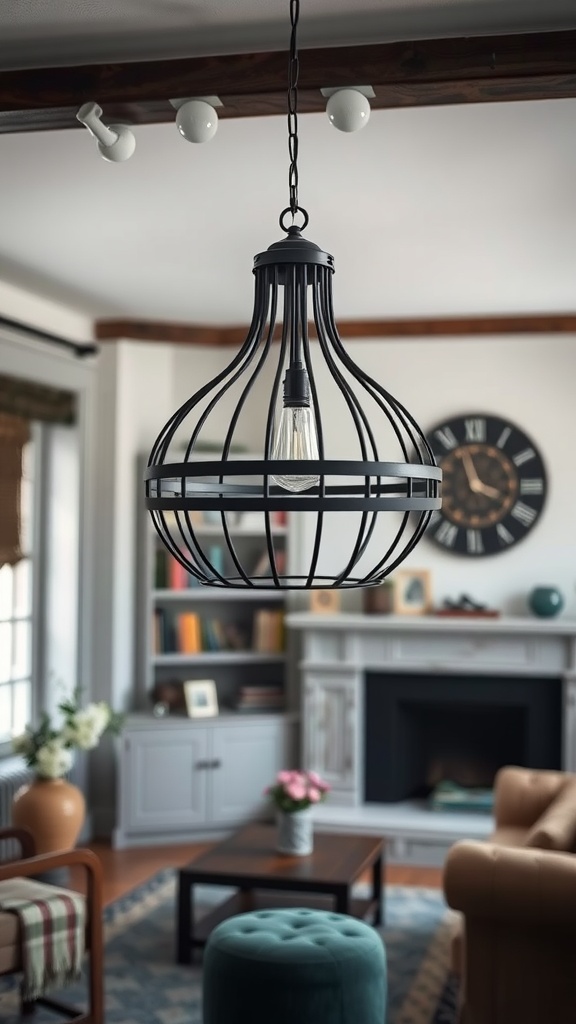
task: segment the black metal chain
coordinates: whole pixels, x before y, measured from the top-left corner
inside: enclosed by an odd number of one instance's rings
[[[298,117],[297,113],[299,62],[297,44],[297,32],[300,10],[300,0],[290,0],[290,7],[291,33],[288,76],[289,80],[288,97],[288,146],[290,159],[289,176],[289,206],[293,222],[298,209]]]

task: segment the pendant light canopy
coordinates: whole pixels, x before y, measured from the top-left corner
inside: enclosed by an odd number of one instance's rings
[[[309,216],[298,204],[297,57],[296,35],[300,0],[291,0],[291,38],[288,100],[290,205],[279,218],[285,237],[254,258],[255,304],[247,339],[231,363],[175,412],[154,443],[145,475],[146,505],[164,545],[199,583],[218,587],[279,589],[350,588],[379,584],[412,551],[439,505],[441,473],[425,437],[412,416],[389,392],[353,362],[338,335],[332,304],[333,257],[302,236]],[[305,565],[293,573],[274,546],[274,528],[283,514],[294,515]],[[246,512],[266,538],[266,557],[255,560],[254,551],[238,541],[237,525],[247,521]],[[240,452],[258,424],[262,458],[243,458]],[[198,524],[203,518],[213,522],[209,536]]]

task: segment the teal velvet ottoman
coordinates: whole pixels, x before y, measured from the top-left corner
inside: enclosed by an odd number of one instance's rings
[[[203,988],[204,1024],[386,1024],[386,963],[384,947],[380,935],[365,923],[346,915],[307,909],[270,909],[235,916],[217,926],[211,934],[204,952]]]

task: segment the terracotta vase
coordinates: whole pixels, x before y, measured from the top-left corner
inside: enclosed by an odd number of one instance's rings
[[[74,847],[82,827],[85,815],[85,799],[78,787],[63,779],[46,779],[36,778],[31,783],[20,788],[13,797],[12,812],[13,826],[27,828],[34,836],[37,854],[49,853]]]

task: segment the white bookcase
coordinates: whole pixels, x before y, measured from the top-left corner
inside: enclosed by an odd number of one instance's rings
[[[137,649],[135,691],[137,695],[136,710],[151,710],[154,689],[158,684],[199,679],[214,679],[220,708],[227,712],[237,710],[241,687],[271,686],[284,688],[286,683],[286,659],[283,620],[287,597],[286,592],[271,590],[232,589],[195,585],[177,565],[163,546],[141,501],[138,518]],[[254,567],[265,552],[266,544],[263,516],[247,514],[230,527],[231,539],[244,564]],[[226,555],[220,526],[207,521],[195,525],[196,534],[209,550],[211,544]],[[288,523],[280,522],[272,526],[274,545],[288,564],[290,531]],[[145,461],[140,459],[139,480],[143,475]],[[196,641],[190,645],[190,629]],[[246,709],[238,714],[246,717]]]

